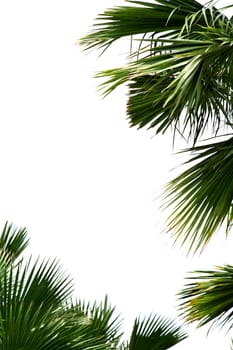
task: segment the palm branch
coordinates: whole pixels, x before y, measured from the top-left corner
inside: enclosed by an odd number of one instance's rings
[[[192,138],[195,143],[198,138],[211,123],[213,131],[217,132],[222,120],[226,124],[231,120],[233,88],[233,68],[230,63],[233,58],[233,22],[213,6],[204,6],[193,0],[186,1],[174,0],[160,0],[156,2],[136,1],[126,1],[134,6],[119,6],[106,10],[104,14],[99,15],[91,33],[82,38],[80,42],[86,49],[95,48],[107,48],[114,41],[125,36],[133,36],[138,44],[135,51],[130,55],[128,64],[124,67],[111,69],[98,73],[96,77],[104,77],[105,81],[101,86],[106,94],[110,93],[118,86],[125,83],[129,83],[128,115],[131,125],[142,127],[146,125],[155,128],[156,132],[165,132],[168,127],[172,127],[174,131],[178,129]]]
[[[180,303],[179,307],[182,315],[186,320],[188,322],[198,322],[199,327],[211,322],[213,325],[217,325],[222,327],[228,324],[229,329],[232,327],[233,317],[233,266],[227,265],[222,266],[217,266],[214,270],[202,271],[195,271],[186,279],[189,281],[184,287],[179,294]]]
[[[33,265],[30,260],[26,265],[22,262],[16,267],[12,266],[3,268],[1,272],[2,277],[0,281],[0,340],[4,348],[18,348],[23,345],[25,349],[44,349],[57,341],[55,336],[61,331],[63,332],[63,320],[56,317],[57,310],[61,307],[63,301],[69,295],[71,287],[70,282],[67,277],[63,277],[56,262],[42,261],[40,264],[37,260]]]
[[[81,350],[85,349],[94,350],[106,350],[112,348],[113,344],[117,343],[119,336],[118,332],[119,324],[117,320],[113,315],[114,308],[108,303],[107,298],[99,306],[96,302],[92,306],[85,307],[79,301],[74,305],[71,298],[72,287],[72,281],[68,275],[64,274],[58,260],[37,260],[33,262],[31,257],[27,262],[23,258],[15,265],[15,258],[21,254],[27,243],[26,229],[17,229],[10,225],[6,224],[0,237],[0,258],[1,262],[0,273],[0,347],[4,349],[45,350]]]
[[[33,265],[30,260],[26,265],[22,262],[15,268],[6,267],[3,273],[5,278],[1,278],[0,289],[0,342],[5,350],[9,348],[29,350],[29,349],[42,350],[52,349],[61,350],[81,350],[85,349],[94,350],[108,350],[112,349],[113,344],[117,343],[119,337],[118,330],[119,325],[116,319],[112,317],[114,309],[110,307],[106,299],[104,303],[99,305],[95,304],[89,309],[84,310],[80,303],[73,304],[70,300],[72,288],[71,280],[63,274],[57,261],[53,261],[45,260],[40,263],[38,259]]]
[[[114,42],[123,37],[132,37],[131,53],[125,66],[102,71],[95,76],[106,79],[100,86],[106,95],[122,84],[128,83],[127,115],[131,126],[152,128],[158,133],[165,133],[170,127],[175,135],[177,131],[193,143],[192,153],[198,153],[187,163],[191,168],[169,183],[167,188],[166,203],[174,209],[168,220],[168,228],[176,238],[180,237],[184,243],[189,241],[191,250],[202,249],[220,226],[226,223],[226,232],[230,230],[233,214],[232,207],[233,197],[231,169],[232,169],[231,140],[202,147],[194,147],[203,133],[210,130],[215,137],[223,126],[227,131],[232,128],[233,96],[233,21],[213,5],[213,0],[204,6],[194,0],[170,0],[144,1],[128,0],[125,6],[118,6],[106,10],[103,14],[98,16],[91,32],[81,39],[81,44],[87,50],[99,48],[105,50]]]
[[[136,318],[129,343],[120,344],[121,337],[119,316],[114,316],[115,308],[110,305],[107,296],[101,304],[96,303],[90,304],[80,300],[73,302],[72,297],[72,281],[68,275],[64,274],[58,260],[37,260],[33,262],[31,257],[27,262],[23,258],[15,265],[15,259],[4,259],[9,256],[18,257],[26,246],[28,241],[26,234],[26,229],[17,229],[7,223],[0,238],[0,259],[5,263],[1,263],[0,294],[0,347],[4,349],[45,350],[85,350],[132,350],[165,350],[183,340],[186,336],[183,330],[172,321],[158,316],[151,316],[142,320]]]

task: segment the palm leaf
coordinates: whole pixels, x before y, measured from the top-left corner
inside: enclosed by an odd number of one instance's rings
[[[4,344],[3,348],[12,348],[16,349],[24,344],[26,349],[32,348],[35,349],[44,349],[47,347],[42,347],[43,338],[44,344],[48,344],[47,341],[52,342],[60,327],[63,327],[64,322],[56,317],[57,310],[61,307],[64,300],[70,295],[71,287],[71,283],[68,277],[62,274],[56,261],[44,261],[40,264],[38,260],[32,266],[30,261],[24,266],[22,262],[16,267],[11,267],[7,266],[1,269],[0,292],[0,328],[1,326],[0,339],[1,343]],[[44,333],[49,339],[45,339]]]
[[[20,263],[17,267],[11,268],[7,267],[1,272],[5,277],[1,279],[0,288],[0,343],[3,349],[46,350],[50,349],[53,350],[81,350],[85,349],[94,350],[106,350],[112,348],[112,341],[117,339],[116,333],[118,327],[111,318],[113,310],[106,301],[98,307],[96,303],[84,317],[79,305],[74,306],[66,300],[70,297],[72,285],[69,278],[62,273],[57,261],[43,261],[40,263],[38,259],[33,265],[30,260],[27,264]]]
[[[111,347],[115,346],[119,343],[120,337],[123,335],[120,331],[121,322],[119,319],[119,315],[114,317],[115,307],[111,306],[106,295],[103,302],[99,304],[96,302],[92,304],[84,302],[80,300],[70,305],[68,304],[66,313],[70,319],[72,318],[77,325],[77,320],[80,320],[80,324],[84,330],[89,334],[89,337],[98,340],[100,344],[111,344]]]
[[[0,237],[1,257],[0,300],[0,347],[4,349],[43,350],[81,350],[85,349],[94,350],[109,350],[117,344],[120,335],[118,318],[113,317],[114,308],[110,306],[106,297],[103,303],[90,305],[85,308],[84,304],[79,303],[75,305],[70,301],[72,289],[72,280],[64,274],[57,260],[37,260],[33,263],[31,258],[27,263],[22,260],[15,265],[15,260],[27,245],[26,229],[17,229],[10,225],[6,224]]]
[[[6,222],[0,236],[0,263],[3,264],[9,264],[13,262],[20,256],[27,246],[29,242],[29,240],[27,236],[27,232],[26,228],[17,228],[7,222]]]
[[[104,14],[99,16],[92,32],[80,41],[87,49],[95,47],[108,47],[113,41],[128,35],[136,35],[137,49],[130,57],[128,65],[124,67],[106,70],[97,74],[97,77],[106,78],[101,85],[105,95],[112,92],[118,85],[129,83],[129,96],[127,112],[131,125],[155,127],[157,132],[165,132],[169,126],[192,138],[195,143],[205,130],[211,124],[214,133],[218,132],[222,120],[225,124],[230,122],[233,105],[233,69],[231,63],[233,59],[233,22],[212,6],[203,6],[195,1],[162,0],[157,2],[130,1],[134,6],[122,6],[107,10]],[[138,39],[138,34],[143,35]]]
[[[232,226],[233,214],[233,179],[232,175],[233,163],[233,138],[227,139],[229,140],[197,147],[191,149],[196,155],[184,164],[195,164],[169,183],[166,188],[165,206],[172,208],[172,213],[168,218],[167,223],[168,231],[177,239],[181,239],[182,244],[188,242],[190,251],[192,250],[196,251],[204,248],[217,230],[224,224],[227,234]]]
[[[227,265],[217,267],[213,270],[207,271],[195,271],[187,278],[189,282],[184,287],[179,294],[180,304],[180,311],[187,322],[198,322],[198,326],[202,326],[212,321],[213,321],[213,325],[218,325],[222,327],[228,324],[228,328],[232,328],[233,316],[233,266]]]
[[[112,44],[116,40],[120,39],[123,37],[141,34],[144,36],[149,33],[154,35],[157,33],[170,32],[179,32],[182,27],[183,27],[185,18],[202,10],[203,6],[198,2],[194,0],[186,0],[188,1],[176,0],[171,1],[167,0],[159,0],[155,2],[126,0],[126,3],[133,4],[130,6],[116,6],[107,10],[98,16],[91,32],[81,39],[79,43],[87,49],[98,48],[105,48]],[[200,23],[204,24],[204,18],[201,18]]]
[[[138,317],[135,321],[128,346],[128,350],[165,350],[178,343],[182,340],[186,338],[186,336],[182,329],[178,326],[174,324],[174,322],[164,317],[159,316],[155,315],[141,320]]]

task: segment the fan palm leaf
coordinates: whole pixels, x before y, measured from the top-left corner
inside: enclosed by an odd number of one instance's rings
[[[45,261],[41,263],[37,262],[32,267],[29,261],[24,267],[22,262],[16,268],[7,266],[1,271],[2,277],[0,283],[0,322],[1,326],[0,339],[2,344],[4,344],[3,348],[12,348],[16,349],[25,346],[25,348],[44,349],[44,345],[47,341],[51,342],[60,329],[64,329],[63,320],[56,317],[57,310],[61,307],[62,303],[70,294],[71,284],[67,277],[63,277],[57,264],[55,261],[51,262]]]
[[[15,261],[22,253],[28,245],[29,241],[26,228],[18,228],[14,227],[14,225],[7,222],[6,222],[0,236],[0,264],[9,264]]]
[[[26,229],[17,229],[10,225],[6,224],[0,237],[0,258],[1,262],[0,271],[0,349],[29,350],[56,350],[103,350],[112,349],[112,345],[117,343],[119,336],[118,331],[119,325],[117,318],[113,317],[114,308],[111,307],[106,298],[100,305],[95,304],[86,308],[79,302],[73,304],[71,300],[72,281],[62,270],[58,260],[42,260],[38,259],[33,263],[32,258],[25,262],[23,258],[15,265],[15,258],[21,254],[27,243]]]
[[[194,271],[187,279],[189,282],[184,287],[179,294],[180,304],[180,311],[187,322],[198,322],[198,326],[202,326],[213,321],[213,325],[217,325],[222,327],[227,324],[231,329],[233,320],[233,266],[227,265],[223,266],[217,266],[214,270],[202,271]]]
[[[67,313],[68,317],[73,319],[75,323],[78,317],[84,329],[96,339],[97,339],[103,343],[109,344],[113,347],[114,344],[117,345],[122,335],[121,331],[120,333],[121,320],[119,320],[119,316],[114,316],[115,311],[115,307],[112,307],[109,302],[107,296],[106,296],[103,302],[99,303],[95,302],[92,304],[80,300],[76,302],[67,305]]]
[[[91,32],[84,37],[80,39],[80,44],[84,46],[87,50],[94,48],[106,48],[115,41],[124,37],[141,34],[143,35],[142,40],[146,39],[145,34],[153,34],[171,32],[179,33],[184,24],[184,19],[192,14],[199,13],[204,7],[198,2],[194,0],[189,0],[185,1],[179,0],[159,0],[155,2],[149,1],[126,0],[125,2],[130,4],[130,6],[116,6],[107,10],[98,16]],[[206,19],[202,16],[200,23],[204,24]]]
[[[195,147],[202,134],[210,130],[215,137],[221,128],[232,129],[233,99],[233,21],[216,8],[211,0],[206,6],[194,0],[172,0],[142,1],[130,0],[128,6],[117,6],[98,16],[91,32],[80,40],[85,49],[101,48],[103,51],[120,38],[130,36],[133,40],[131,53],[125,66],[102,71],[95,76],[105,79],[100,87],[106,95],[120,85],[128,83],[127,115],[131,126],[146,127],[152,128],[158,133],[165,133],[170,127],[175,135],[177,131],[193,143],[192,152],[198,152],[187,164],[192,166],[168,185],[166,201],[174,210],[168,220],[169,229],[176,238],[180,236],[183,242],[190,241],[190,250],[202,249],[220,226],[226,222],[226,232],[230,230],[233,214],[233,195],[231,174],[232,164],[231,150],[233,145],[231,140],[202,147]]]
[[[164,350],[168,349],[172,346],[179,343],[181,341],[186,338],[185,332],[171,320],[165,317],[157,315],[152,316],[142,319],[138,318],[135,320],[129,343],[125,345],[125,349],[130,350]]]
[[[176,239],[180,238],[184,244],[188,242],[190,251],[192,250],[196,251],[204,248],[216,231],[225,223],[226,234],[231,229],[233,217],[233,178],[232,174],[233,164],[233,138],[231,138],[220,142],[201,146],[193,148],[195,155],[185,163],[190,167],[167,185],[166,190],[167,195],[165,201],[167,206],[172,208],[172,214],[168,217],[167,224],[168,229]]]
[[[206,128],[211,123],[214,132],[218,131],[221,121],[226,124],[231,120],[233,88],[233,69],[230,63],[233,59],[233,22],[214,7],[203,6],[195,1],[174,1],[163,0],[155,2],[129,1],[133,6],[120,6],[107,10],[104,14],[99,16],[92,32],[82,39],[81,43],[88,49],[95,47],[108,47],[113,41],[128,35],[136,35],[135,41],[139,43],[134,53],[130,56],[128,65],[124,67],[106,70],[95,75],[106,79],[101,87],[106,95],[111,92],[118,86],[125,83],[129,83],[128,115],[131,125],[142,127],[146,125],[155,128],[157,132],[165,132],[170,125],[175,131],[178,127],[183,134],[186,130],[195,143]],[[137,35],[141,33],[141,39]]]

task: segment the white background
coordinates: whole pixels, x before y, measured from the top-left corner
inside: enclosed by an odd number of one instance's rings
[[[186,258],[184,249],[174,247],[168,236],[161,234],[161,227],[165,219],[165,214],[159,211],[161,188],[172,175],[169,171],[182,160],[172,155],[172,136],[154,136],[153,131],[130,129],[126,117],[126,90],[123,86],[103,101],[97,89],[98,82],[92,78],[95,71],[119,65],[124,63],[124,54],[128,49],[128,42],[124,41],[97,61],[97,53],[86,56],[75,42],[89,30],[94,17],[108,7],[122,2],[115,0],[92,0],[85,2],[76,0],[0,1],[0,220],[2,224],[7,220],[12,221],[19,226],[27,226],[31,239],[29,252],[35,255],[59,257],[64,266],[74,279],[76,287],[75,296],[89,300],[101,300],[106,293],[124,319],[124,327],[127,337],[134,318],[139,314],[144,315],[156,312],[177,318],[175,293],[183,286],[186,272],[195,269],[211,268],[215,264],[232,263],[231,255],[232,239],[225,240],[223,235],[218,236],[200,257]],[[212,331],[206,340],[206,330],[195,332],[192,327],[190,331],[193,336],[174,348],[191,350],[196,348],[226,350],[230,348],[229,342],[224,332]],[[177,140],[175,151],[182,145]],[[221,6],[227,2],[220,1]]]

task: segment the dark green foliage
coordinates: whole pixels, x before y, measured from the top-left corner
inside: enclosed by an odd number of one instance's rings
[[[188,244],[189,252],[202,250],[221,226],[229,233],[233,222],[233,139],[232,135],[233,119],[233,17],[229,18],[211,1],[204,5],[194,0],[152,0],[150,1],[126,1],[126,6],[117,6],[98,16],[92,31],[80,40],[85,49],[101,48],[102,52],[118,39],[128,36],[131,40],[128,62],[125,66],[102,71],[95,76],[105,79],[100,86],[105,96],[122,84],[128,84],[127,115],[131,126],[154,128],[155,133],[164,133],[170,128],[175,136],[177,132],[190,142],[192,147],[187,150],[193,155],[185,164],[185,170],[167,185],[163,207],[173,210],[168,218],[166,228],[175,239]],[[228,323],[231,329],[233,318],[233,267],[228,265],[209,271],[195,271],[190,281],[180,293],[181,303],[180,307],[182,314],[188,322],[198,321],[200,326],[212,321],[222,326]],[[160,338],[161,332],[160,324],[156,318],[145,323],[136,320],[130,343],[121,349],[164,349],[173,338],[169,333],[168,338]],[[212,143],[200,145],[198,142],[205,133],[212,138]],[[223,141],[219,142],[216,136],[221,136]],[[166,346],[162,347],[164,339]]]
[[[181,242],[190,242],[189,250],[202,249],[220,226],[227,221],[227,233],[231,227],[233,194],[229,172],[230,167],[231,151],[228,147],[230,141],[221,145],[226,153],[222,160],[222,151],[214,155],[217,144],[212,146],[195,147],[197,142],[204,133],[210,132],[214,138],[220,131],[232,132],[233,120],[233,21],[214,6],[212,0],[204,6],[193,0],[180,1],[176,0],[126,1],[131,6],[117,6],[98,16],[91,32],[80,40],[85,49],[97,48],[106,49],[116,40],[126,36],[131,37],[132,49],[125,66],[106,70],[95,75],[105,79],[101,86],[106,95],[122,84],[128,84],[128,95],[127,112],[130,126],[153,128],[156,133],[165,133],[170,127],[174,135],[178,132],[192,143],[193,162],[199,162],[169,183],[167,187],[166,204],[176,207],[168,220],[168,229],[175,238],[181,237]],[[212,168],[212,172],[207,170],[209,163],[218,161],[218,167]],[[223,189],[223,184],[230,189],[228,194]],[[216,191],[211,192],[216,184]]]
[[[15,258],[22,253],[28,242],[26,229],[17,229],[10,225],[6,224],[0,237],[1,246],[0,257],[0,350],[103,350],[132,349],[164,350],[185,338],[184,332],[170,321],[155,316],[142,321],[136,320],[130,344],[120,344],[121,337],[119,316],[114,316],[115,308],[111,307],[106,296],[102,303],[87,303],[80,301],[72,301],[72,281],[62,270],[57,260],[37,260],[33,263],[31,259],[25,262],[23,258],[15,265]]]
[[[0,264],[8,264],[13,262],[20,256],[27,246],[29,242],[29,240],[27,237],[27,233],[26,228],[22,228],[18,229],[13,226],[13,224],[9,224],[7,221],[0,237]]]
[[[70,278],[63,273],[58,261],[45,260],[41,261],[38,259],[34,262],[22,259],[15,265],[15,260],[23,251],[27,245],[28,241],[26,229],[17,229],[10,225],[6,224],[0,237],[0,243],[1,247],[0,256],[1,265],[0,272],[0,349],[19,350],[66,350],[94,350],[110,349],[112,343],[117,342],[119,337],[118,330],[119,326],[113,317],[113,311],[106,298],[103,304],[94,304],[90,310],[85,310],[81,301],[74,304],[71,300],[72,282]]]

